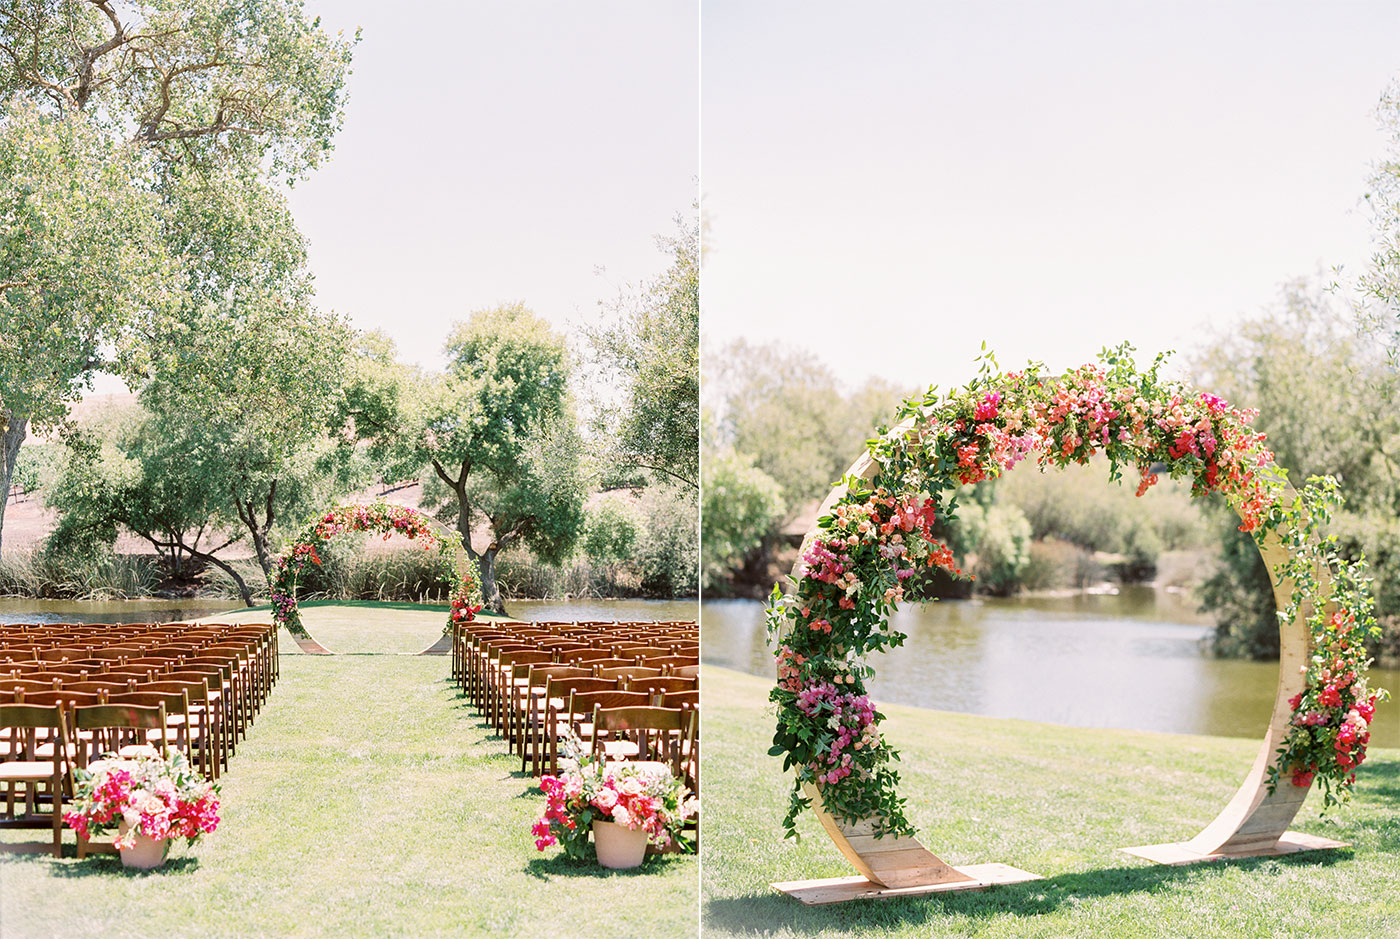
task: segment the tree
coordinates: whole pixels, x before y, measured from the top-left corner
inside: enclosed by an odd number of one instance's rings
[[[784,504],[780,487],[771,477],[753,465],[752,458],[731,452],[707,456],[705,467],[705,483],[702,493],[702,536],[701,540],[702,580],[706,588],[720,586],[747,556],[761,546],[766,535],[783,518]]]
[[[26,105],[11,109],[0,124],[0,418],[0,491],[7,492],[29,427],[53,428],[65,417],[68,404],[78,398],[96,368],[130,375],[139,371],[141,340],[168,305],[172,285],[154,195],[139,185],[145,171],[132,147],[109,144],[82,115],[49,117]],[[4,505],[0,503],[0,531],[3,535]]]
[[[150,148],[166,163],[190,165],[232,160],[246,167],[265,166],[273,173],[296,177],[320,164],[342,120],[345,84],[355,39],[327,35],[316,20],[307,21],[297,0],[34,0],[0,11],[0,93],[7,102],[23,98],[56,113],[95,113],[114,132]]]
[[[547,563],[561,561],[572,549],[583,523],[582,443],[568,391],[569,367],[564,339],[520,303],[474,312],[465,323],[456,324],[447,339],[448,371],[438,377],[417,379],[417,386],[401,390],[399,413],[383,423],[380,439],[398,448],[392,471],[401,478],[416,475],[426,466],[440,488],[425,486],[424,498],[441,502],[441,510],[454,518],[468,554],[479,564],[486,608],[503,613],[503,602],[496,583],[495,566],[498,553],[519,540],[529,545],[536,556]],[[395,396],[381,395],[373,399],[382,404]]]
[[[340,409],[340,384],[351,337],[343,321],[304,307],[290,310],[249,301],[234,315],[219,307],[208,307],[181,344],[163,359],[160,372],[142,391],[142,400],[166,435],[183,441],[187,458],[171,470],[201,477],[199,485],[217,493],[219,513],[232,526],[246,530],[265,576],[270,573],[275,554],[271,535],[277,522],[313,511],[335,488],[346,489],[359,480],[353,448],[332,436]]]
[[[138,352],[162,347],[143,334],[142,315],[161,309],[161,261],[170,253],[190,274],[186,286],[203,283],[201,268],[218,256],[187,251],[194,228],[169,211],[190,188],[188,170],[223,171],[250,178],[270,173],[292,181],[321,162],[340,123],[353,39],[327,36],[294,0],[159,0],[125,3],[114,0],[35,0],[0,9],[0,165],[0,198],[8,208],[0,234],[0,412],[0,474],[7,485],[30,425],[53,426],[96,369],[139,378]],[[109,347],[118,353],[115,365],[99,355]]]
[[[220,490],[216,474],[202,472],[201,455],[208,452],[201,423],[184,420],[162,421],[142,411],[132,426],[112,428],[100,436],[82,429],[68,434],[66,462],[46,501],[61,512],[58,524],[48,540],[47,549],[50,553],[80,555],[111,548],[119,529],[126,529],[152,545],[174,579],[184,579],[194,572],[191,562],[218,566],[234,581],[245,603],[252,606],[252,590],[237,569],[217,555],[245,537],[236,528],[228,535],[227,495]]]
[[[609,325],[588,335],[599,361],[621,380],[624,396],[622,406],[604,413],[604,461],[647,469],[692,487],[699,488],[699,242],[698,217],[677,217],[678,234],[657,239],[658,247],[670,255],[672,263],[663,275],[635,290],[625,292],[607,308]]]
[[[1317,474],[1337,477],[1347,504],[1334,514],[1329,531],[1338,537],[1343,556],[1354,559],[1365,553],[1376,577],[1377,613],[1394,640],[1400,618],[1400,456],[1400,377],[1388,366],[1384,348],[1358,329],[1355,317],[1324,290],[1303,280],[1286,285],[1276,307],[1209,344],[1192,362],[1193,380],[1198,386],[1260,411],[1256,426],[1267,434],[1278,463],[1296,482]],[[1218,620],[1216,647],[1219,652],[1267,657],[1277,651],[1277,625],[1267,573],[1248,539],[1241,540],[1233,513],[1221,512],[1222,564],[1205,587],[1204,602]]]
[[[850,396],[844,395],[831,369],[808,352],[786,352],[774,345],[752,346],[739,339],[725,348],[707,368],[707,386],[716,395],[716,443],[752,457],[756,466],[779,483],[789,514],[810,499],[820,499],[864,448],[865,441],[887,420],[905,393],[880,379],[872,379]]]

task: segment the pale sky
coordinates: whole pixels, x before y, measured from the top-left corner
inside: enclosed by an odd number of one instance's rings
[[[698,177],[698,5],[696,0],[607,0],[603,2],[370,2],[366,0],[306,0],[305,9],[331,31],[363,29],[354,57],[345,121],[330,161],[293,190],[290,206],[309,243],[319,305],[345,315],[360,329],[383,329],[396,339],[403,360],[441,368],[441,347],[450,324],[477,309],[519,299],[564,330],[598,318],[598,301],[615,297],[619,286],[656,276],[669,262],[655,247],[654,235],[673,233],[675,213],[693,211]],[[104,378],[97,391],[120,390],[119,382]]]
[[[1400,3],[1292,3],[767,3],[703,0],[702,185],[709,235],[703,281],[703,331],[708,353],[737,336],[815,350],[849,384],[879,373],[907,386],[966,381],[984,338],[1009,370],[1034,357],[1057,369],[1088,361],[1102,346],[1128,339],[1146,351],[1192,348],[1203,327],[1261,311],[1284,281],[1338,263],[1353,271],[1368,257],[1368,222],[1358,203],[1383,142],[1374,114],[1379,95],[1400,68]]]

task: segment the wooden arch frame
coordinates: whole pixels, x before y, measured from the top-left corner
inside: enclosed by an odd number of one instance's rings
[[[1290,622],[1280,623],[1280,666],[1273,711],[1259,751],[1239,789],[1215,818],[1190,840],[1120,849],[1128,853],[1162,864],[1186,864],[1223,858],[1286,854],[1313,849],[1345,847],[1345,843],[1287,830],[1309,794],[1309,787],[1280,784],[1270,794],[1267,779],[1292,717],[1291,697],[1305,690],[1304,667],[1311,657],[1311,634],[1307,623],[1313,608],[1304,603]],[[819,823],[859,876],[779,883],[772,886],[809,904],[971,889],[1041,879],[1036,875],[999,863],[955,867],[941,859],[913,837],[876,836],[873,818],[851,823],[840,821],[824,808],[819,786],[804,782],[803,790]],[[1270,531],[1260,547],[1280,610],[1288,606],[1293,592],[1292,581],[1278,575],[1290,558],[1278,531]],[[880,467],[868,452],[855,461],[843,478],[872,479]],[[820,532],[816,526],[806,533],[791,575],[795,583],[805,574],[804,558]],[[850,488],[844,481],[833,488],[817,512],[818,519],[829,514]],[[891,437],[908,432],[915,424],[911,418],[891,429]],[[1323,564],[1314,563],[1315,576],[1324,584],[1332,579]],[[1283,498],[1292,499],[1295,490],[1285,485]],[[779,643],[793,627],[789,620],[779,638]],[[1336,608],[1329,602],[1324,611],[1330,614]]]
[[[334,506],[324,518],[328,521],[332,513],[358,509],[386,511],[409,515],[431,533],[440,554],[455,548],[453,563],[456,579],[452,610],[442,636],[419,654],[428,655],[445,654],[451,647],[451,629],[458,616],[458,606],[465,607],[465,619],[471,619],[480,607],[479,603],[474,607],[469,604],[473,596],[479,599],[480,579],[473,562],[463,546],[459,533],[427,514],[411,508],[378,502],[371,505],[350,504]],[[314,522],[292,539],[279,557],[274,575],[270,580],[270,588],[273,598],[275,622],[286,627],[302,652],[310,654],[334,654],[311,636],[300,620],[296,595],[299,569],[293,562],[300,546],[308,544],[307,535],[317,527]],[[373,533],[381,530],[376,527],[354,527],[345,531],[335,532],[336,536],[352,532]],[[286,605],[279,609],[279,593],[285,597]],[[385,538],[394,533],[391,529],[385,533]],[[413,533],[405,533],[411,538],[419,537]]]

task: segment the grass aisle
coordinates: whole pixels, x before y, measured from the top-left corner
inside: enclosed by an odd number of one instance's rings
[[[1247,740],[1073,728],[888,706],[883,730],[903,752],[901,789],[924,844],[951,864],[1001,861],[1044,876],[1047,880],[976,893],[809,908],[771,890],[769,882],[853,874],[809,814],[802,816],[800,843],[783,842],[781,824],[790,783],[778,760],[764,757],[773,733],[765,680],[709,666],[703,670],[706,709],[704,765],[705,857],[702,889],[705,935],[824,936],[1135,937],[1400,937],[1400,750],[1374,748],[1359,777],[1353,804],[1319,821],[1320,795],[1312,795],[1292,828],[1351,842],[1356,847],[1326,854],[1179,868],[1157,867],[1116,851],[1117,847],[1188,839],[1220,810],[1245,774],[1259,745]]]
[[[515,772],[519,762],[484,728],[447,678],[448,658],[392,655],[316,656],[286,655],[278,685],[223,781],[223,820],[220,830],[192,848],[177,843],[163,873],[127,875],[113,856],[85,859],[0,855],[0,936],[215,936],[288,935],[425,936],[453,934],[627,936],[694,934],[697,907],[696,860],[671,856],[650,860],[642,872],[608,874],[591,865],[578,867],[534,850],[529,828],[541,804],[530,779]]]

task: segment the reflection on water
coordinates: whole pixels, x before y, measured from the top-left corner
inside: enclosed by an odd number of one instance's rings
[[[0,623],[38,622],[107,623],[149,623],[172,622],[211,616],[237,609],[240,605],[233,601],[198,599],[164,600],[148,599],[93,601],[70,601],[0,598]]]
[[[699,610],[698,600],[693,598],[676,600],[611,599],[603,600],[576,599],[566,600],[506,600],[506,614],[517,619],[537,621],[558,620],[658,621],[677,620],[696,620]]]
[[[1277,664],[1209,658],[1204,649],[1210,626],[1187,598],[1138,586],[1113,595],[947,601],[905,607],[896,614],[894,624],[909,636],[904,647],[870,659],[878,674],[869,687],[876,700],[937,709],[1089,727],[1109,727],[1245,737],[1261,737],[1272,707],[1278,674]],[[742,600],[716,600],[703,603],[702,655],[705,662],[772,678],[774,662],[766,645],[761,603]],[[1372,733],[1375,746],[1400,746],[1400,701],[1383,705]],[[1400,669],[1372,669],[1370,682],[1400,693]]]

